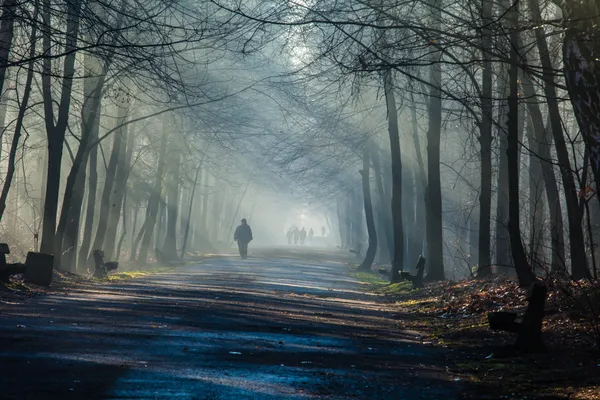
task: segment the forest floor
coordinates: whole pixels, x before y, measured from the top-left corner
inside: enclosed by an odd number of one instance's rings
[[[507,353],[505,349],[516,341],[513,334],[491,331],[488,326],[487,313],[494,311],[513,311],[522,315],[527,305],[527,293],[512,280],[507,278],[453,282],[431,283],[421,290],[411,290],[408,283],[390,285],[375,274],[354,273],[353,276],[361,280],[365,291],[378,294],[382,300],[398,311],[394,318],[400,322],[402,329],[422,331],[422,344],[447,348],[451,355],[448,361],[449,371],[462,378],[469,388],[465,393],[465,398],[484,399],[600,399],[600,355],[597,342],[600,332],[594,333],[594,326],[598,327],[598,312],[600,308],[600,289],[580,282],[547,282],[549,291],[543,328],[543,340],[549,350],[540,354],[516,355]]]
[[[20,282],[29,292],[14,290],[0,302],[0,395],[4,399],[96,399],[119,398],[160,399],[457,399],[466,398],[466,378],[448,363],[453,356],[450,349],[425,343],[421,332],[401,327],[411,317],[373,293],[365,292],[358,279],[351,277],[346,255],[304,248],[280,248],[276,249],[251,249],[250,259],[244,261],[232,256],[221,256],[144,275],[130,275],[136,279],[95,280],[67,275],[56,279],[51,289],[37,291]]]

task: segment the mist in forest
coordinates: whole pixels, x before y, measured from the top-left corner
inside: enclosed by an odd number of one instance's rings
[[[585,57],[598,51],[597,41],[580,42],[585,35],[596,35],[596,25],[563,17],[566,11],[551,2],[459,1],[360,2],[289,2],[218,0],[203,2],[153,0],[142,5],[125,0],[53,2],[3,2],[0,32],[0,116],[1,236],[11,246],[10,260],[21,261],[30,250],[54,255],[56,269],[87,274],[94,266],[93,250],[103,250],[105,259],[141,264],[182,259],[195,254],[235,252],[234,232],[244,217],[255,233],[251,246],[287,246],[289,229],[313,230],[311,245],[339,250],[366,269],[375,264],[389,267],[393,281],[414,268],[420,255],[427,259],[426,274],[431,281],[501,273],[518,276],[521,282],[556,271],[578,278],[596,275],[598,208],[595,189],[599,170],[596,103],[594,79],[598,73]],[[571,15],[597,15],[596,3],[589,0],[568,11]]]

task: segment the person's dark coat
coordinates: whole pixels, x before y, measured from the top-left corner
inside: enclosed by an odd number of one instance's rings
[[[234,241],[238,241],[246,243],[248,243],[253,240],[252,231],[249,225],[245,224],[246,225],[239,225],[236,229],[234,235]]]

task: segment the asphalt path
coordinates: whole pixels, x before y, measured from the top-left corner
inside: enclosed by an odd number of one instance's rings
[[[0,399],[415,399],[459,399],[461,388],[444,366],[445,350],[423,345],[417,333],[404,331],[399,327],[403,316],[371,295],[363,293],[358,282],[348,276],[348,268],[341,255],[316,249],[278,248],[251,251],[248,261],[231,256],[213,258],[169,272],[126,281],[78,286],[70,290],[0,306]]]

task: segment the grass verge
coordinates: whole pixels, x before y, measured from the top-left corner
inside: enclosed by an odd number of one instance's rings
[[[548,298],[543,330],[543,337],[549,351],[539,354],[520,354],[507,356],[501,352],[502,347],[514,343],[516,339],[512,334],[491,331],[488,327],[487,313],[491,311],[511,311],[522,314],[527,306],[527,292],[519,288],[514,281],[504,278],[486,280],[430,283],[422,290],[413,290],[405,283],[390,285],[377,274],[352,272],[351,276],[360,281],[366,291],[379,294],[379,299],[390,308],[390,314],[403,329],[421,332],[423,346],[443,347],[449,351],[439,353],[446,356],[447,369],[462,381],[466,388],[461,399],[538,399],[557,400],[561,399],[600,400],[600,353],[594,349],[594,343],[589,336],[589,329],[582,325],[581,317],[574,317],[572,310],[568,310],[564,300],[559,300],[556,291],[552,291]]]

